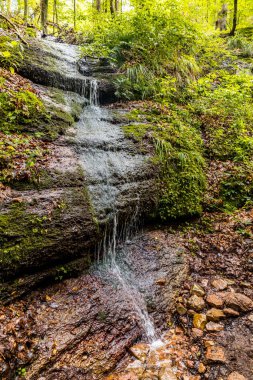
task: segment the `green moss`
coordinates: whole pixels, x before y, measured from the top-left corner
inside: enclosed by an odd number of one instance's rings
[[[0,214],[0,241],[1,245],[0,254],[0,265],[9,271],[14,270],[23,262],[29,259],[30,252],[40,251],[44,247],[50,246],[52,243],[52,238],[60,232],[51,228],[49,232],[47,228],[48,224],[48,220],[47,216],[40,216],[34,213],[27,213],[25,204],[21,203],[13,204],[9,211],[5,214]]]
[[[237,164],[225,173],[222,181],[220,187],[220,191],[221,197],[223,201],[223,207],[228,210],[232,211],[238,208],[245,207],[253,207],[253,163],[251,162],[245,163]]]
[[[141,149],[144,143],[153,154],[153,162],[158,168],[159,176],[160,192],[158,198],[158,213],[163,220],[198,214],[202,211],[201,204],[205,187],[205,176],[204,171],[205,165],[205,161],[203,157],[203,144],[200,133],[194,126],[190,125],[188,120],[189,116],[188,113],[176,107],[170,108],[148,103],[146,108],[139,112],[130,113],[131,120],[135,116],[136,121],[148,120],[148,123],[137,123],[123,127],[127,137],[132,137],[138,144]]]

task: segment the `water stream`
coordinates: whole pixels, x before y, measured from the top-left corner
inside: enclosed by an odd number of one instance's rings
[[[78,47],[65,44],[61,44],[48,39],[45,43],[53,56],[60,71],[66,78],[72,77],[77,86],[76,91],[80,93],[80,84],[82,96],[86,99],[87,104],[84,108],[80,118],[76,125],[77,133],[77,147],[79,158],[85,174],[90,197],[96,217],[101,225],[105,226],[104,238],[98,248],[98,259],[101,269],[101,274],[105,272],[120,286],[134,311],[141,327],[149,342],[157,340],[154,324],[148,313],[145,299],[138,287],[138,279],[134,278],[130,269],[124,264],[124,245],[136,232],[136,227],[138,219],[138,207],[139,203],[138,182],[134,183],[134,194],[133,190],[133,173],[139,173],[139,181],[145,179],[144,164],[144,156],[132,150],[126,142],[123,131],[118,124],[113,123],[113,111],[107,108],[99,106],[99,82],[96,78],[84,76],[78,71],[77,64],[79,57]],[[124,216],[125,223],[118,223],[122,208],[127,210],[128,216]],[[129,209],[129,191],[131,187],[131,205]]]
[[[126,297],[130,302],[136,314],[141,327],[150,343],[158,339],[153,322],[148,313],[145,300],[132,278],[129,269],[122,263],[118,260],[118,256],[124,256],[124,245],[131,237],[135,233],[138,219],[138,209],[139,197],[136,193],[136,205],[131,217],[121,226],[118,219],[118,198],[120,191],[117,184],[126,185],[128,176],[136,165],[140,165],[143,159],[142,156],[134,155],[123,150],[118,150],[117,144],[122,144],[123,136],[121,128],[111,123],[111,115],[109,110],[98,106],[99,93],[99,86],[95,79],[90,82],[90,103],[84,110],[78,125],[78,135],[81,153],[81,160],[85,173],[87,174],[91,199],[96,213],[100,219],[107,219],[112,228],[105,230],[104,238],[98,249],[98,261],[102,262],[103,270],[112,277],[117,280],[123,290]]]

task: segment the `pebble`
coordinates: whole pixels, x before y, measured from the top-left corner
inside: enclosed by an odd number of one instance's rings
[[[228,377],[228,379],[226,380],[247,380],[244,376],[237,372],[232,372]]]
[[[187,309],[185,308],[183,304],[179,303],[178,305],[177,303],[176,309],[179,315],[185,315],[187,313]]]
[[[220,297],[215,294],[211,294],[207,296],[206,301],[208,304],[214,307],[218,308],[222,308],[224,303],[224,300]]]
[[[225,352],[223,348],[224,347],[218,346],[211,346],[207,348],[206,357],[207,361],[210,362],[214,362],[225,363],[226,361]]]
[[[224,328],[225,327],[221,324],[220,324],[213,322],[208,322],[206,325],[206,330],[210,332],[218,332],[223,330]]]
[[[166,279],[164,278],[160,278],[156,280],[156,284],[162,286],[166,285]]]
[[[223,291],[221,290],[225,290],[228,286],[228,282],[226,280],[220,279],[216,279],[214,280],[213,280],[211,284],[212,284],[212,286],[218,290]]]
[[[206,372],[206,368],[204,364],[203,363],[199,363],[198,370],[199,373],[202,374]]]
[[[224,314],[225,314],[230,317],[237,317],[241,314],[239,312],[233,309],[229,308],[224,308],[223,310]]]
[[[193,320],[193,324],[195,328],[199,329],[204,330],[205,326],[207,322],[207,319],[205,314],[200,314],[196,313],[195,315],[194,313]]]
[[[198,296],[200,296],[200,297],[205,295],[205,292],[203,288],[197,284],[193,284],[192,289],[191,287],[191,292],[192,296],[194,294]]]
[[[192,337],[195,338],[201,338],[203,335],[203,331],[200,329],[196,328],[192,328]]]
[[[243,294],[239,293],[236,293],[230,292],[226,294],[225,305],[228,307],[236,310],[245,312],[253,310],[253,301],[248,297]]]
[[[209,310],[208,310],[206,315],[208,320],[210,321],[217,322],[221,319],[226,317],[225,316],[225,315],[223,311],[219,309],[213,308]]]
[[[203,298],[194,294],[189,298],[188,303],[189,307],[197,311],[201,311],[205,306],[205,302]]]

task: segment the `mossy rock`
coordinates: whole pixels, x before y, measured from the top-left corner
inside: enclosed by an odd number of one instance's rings
[[[58,265],[69,262],[81,256],[85,255],[89,256],[89,248],[96,244],[99,234],[98,227],[93,217],[91,208],[87,194],[84,188],[74,188],[47,190],[40,192],[29,192],[21,198],[14,199],[11,203],[3,205],[0,216],[0,277],[3,282],[12,283],[18,279],[26,275],[38,272],[48,271],[48,267],[52,269]],[[6,298],[6,288],[4,294]]]

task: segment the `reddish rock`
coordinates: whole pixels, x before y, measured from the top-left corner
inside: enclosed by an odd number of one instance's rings
[[[224,300],[220,297],[215,294],[211,294],[207,296],[206,301],[208,304],[216,308],[222,308],[224,303]]]
[[[244,376],[237,372],[233,372],[228,376],[227,380],[247,380]]]
[[[200,363],[198,367],[198,371],[201,375],[202,374],[206,372],[206,368],[204,364],[202,363]]]
[[[129,351],[134,357],[142,362],[145,362],[147,355],[150,349],[150,347],[148,344],[144,343],[138,343],[133,346],[129,348]]]
[[[156,284],[162,286],[164,286],[166,283],[166,279],[164,278],[160,278],[156,280]]]
[[[224,347],[218,346],[211,346],[207,348],[206,354],[206,358],[208,362],[212,362],[225,363],[226,361],[225,352],[223,348]]]
[[[225,300],[225,305],[229,308],[231,308],[240,311],[245,312],[253,310],[253,301],[248,297],[243,294],[230,292],[231,293],[227,293]]]
[[[192,337],[195,338],[201,338],[203,335],[203,331],[200,329],[196,328],[192,328]]]
[[[159,379],[162,380],[177,380],[177,376],[174,374],[170,368],[162,368],[159,373]]]
[[[225,315],[222,310],[214,308],[213,308],[209,310],[208,310],[206,315],[208,320],[210,321],[217,322],[221,319],[226,317],[225,316]]]
[[[224,314],[225,314],[230,317],[237,317],[241,314],[239,312],[233,309],[229,308],[224,308],[223,310]]]
[[[206,330],[210,332],[218,332],[223,330],[224,328],[225,327],[221,324],[220,324],[213,322],[208,322],[206,325]]]
[[[205,306],[205,302],[203,298],[195,294],[191,296],[188,301],[188,306],[193,309],[197,311],[201,311]]]
[[[212,281],[212,286],[218,290],[220,291],[225,290],[228,286],[228,282],[226,280],[222,279],[216,279]]]

